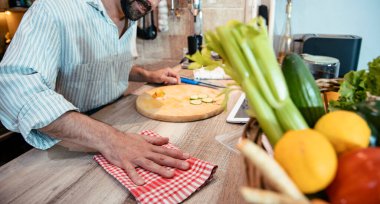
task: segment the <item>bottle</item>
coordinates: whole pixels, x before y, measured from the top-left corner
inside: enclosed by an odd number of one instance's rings
[[[292,0],[287,0],[286,11],[286,19],[284,27],[284,30],[281,36],[280,35],[280,40],[278,50],[278,54],[277,59],[280,64],[282,64],[282,62],[287,53],[292,52],[293,41],[292,37],[291,26],[291,20],[292,4]]]

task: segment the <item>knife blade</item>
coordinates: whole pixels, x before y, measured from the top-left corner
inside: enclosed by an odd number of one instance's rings
[[[181,79],[181,83],[191,84],[194,85],[198,85],[205,86],[213,88],[225,88],[225,86],[218,85],[210,83],[208,83],[192,79],[184,77],[180,77]]]

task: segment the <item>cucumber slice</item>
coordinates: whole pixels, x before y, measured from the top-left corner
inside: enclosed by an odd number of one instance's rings
[[[195,100],[190,100],[190,104],[195,105],[199,105],[203,102],[201,100],[197,99]]]
[[[206,94],[200,94],[197,96],[201,99],[208,98],[208,95]]]
[[[199,99],[199,96],[197,95],[191,95],[190,98],[190,100],[194,100]]]
[[[202,102],[208,103],[212,103],[214,101],[213,98],[209,97],[208,98],[204,98],[203,97]]]

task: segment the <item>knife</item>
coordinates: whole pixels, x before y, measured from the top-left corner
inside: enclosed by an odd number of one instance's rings
[[[181,83],[191,84],[193,85],[197,85],[206,86],[212,88],[225,88],[225,86],[218,85],[210,83],[203,82],[196,80],[184,77],[180,77],[181,79]]]

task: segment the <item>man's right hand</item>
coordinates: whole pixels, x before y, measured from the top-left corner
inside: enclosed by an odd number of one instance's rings
[[[169,149],[161,146],[168,143],[168,138],[160,137],[152,137],[129,133],[123,133],[119,132],[116,137],[112,139],[109,143],[105,144],[105,149],[101,152],[111,163],[124,169],[133,182],[137,185],[144,185],[144,180],[140,177],[135,169],[137,166],[158,174],[166,178],[170,178],[174,176],[174,170],[170,170],[166,167],[171,167],[183,170],[186,170],[190,168],[190,164],[184,160],[190,158],[189,154],[181,152],[180,150]]]
[[[168,138],[159,138],[129,133],[123,133],[108,125],[76,112],[71,111],[66,113],[45,127],[38,129],[51,136],[62,140],[71,143],[97,150],[101,153],[113,164],[125,170],[133,182],[137,185],[143,185],[144,181],[137,173],[135,169],[137,166],[158,174],[166,178],[170,178],[174,176],[174,171],[170,171],[165,167],[171,167],[183,170],[190,169],[190,164],[184,160],[190,158],[189,154],[176,150],[164,148],[163,145],[168,143]]]

